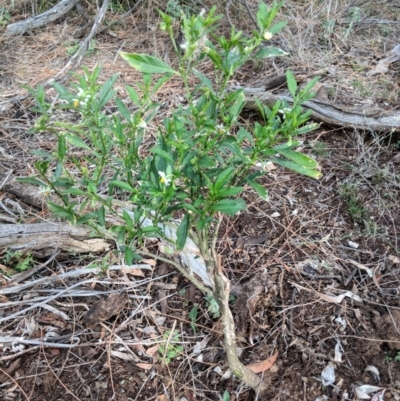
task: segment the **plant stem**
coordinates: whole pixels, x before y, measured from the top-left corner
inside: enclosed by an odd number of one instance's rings
[[[230,282],[222,271],[220,255],[216,255],[215,248],[211,250],[211,255],[207,255],[205,259],[208,272],[211,273],[215,286],[213,293],[214,297],[219,304],[222,319],[224,336],[224,341],[225,349],[229,366],[232,373],[252,388],[257,389],[261,382],[260,377],[245,366],[240,361],[237,355],[237,350],[234,321],[229,306],[230,286]]]

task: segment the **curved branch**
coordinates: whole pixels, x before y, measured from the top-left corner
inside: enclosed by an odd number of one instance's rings
[[[11,24],[8,25],[4,36],[13,36],[22,35],[29,30],[35,29],[45,25],[56,20],[66,13],[77,4],[79,0],[61,0],[57,5],[43,13],[29,18],[28,19]]]

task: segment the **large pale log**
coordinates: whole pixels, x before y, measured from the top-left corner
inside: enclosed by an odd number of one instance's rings
[[[110,243],[101,238],[92,238],[91,231],[88,227],[78,226],[71,226],[66,223],[40,223],[36,224],[0,224],[0,249],[8,249],[13,251],[34,252],[43,257],[49,256],[57,250],[73,253],[103,252],[110,249]]]
[[[400,132],[400,112],[392,111],[386,111],[382,109],[372,108],[350,107],[333,105],[315,100],[311,100],[304,103],[303,107],[311,111],[311,119],[333,126],[379,132]],[[275,95],[269,92],[259,88],[245,88],[235,87],[232,89],[243,89],[246,102],[245,108],[258,111],[257,100],[271,108],[279,100],[284,100],[290,105],[294,104],[291,97],[280,95]]]

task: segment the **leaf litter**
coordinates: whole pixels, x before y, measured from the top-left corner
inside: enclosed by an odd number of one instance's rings
[[[365,133],[329,129],[325,127],[314,136],[305,138],[304,146],[321,164],[324,176],[319,183],[294,176],[274,166],[264,184],[270,194],[267,202],[257,200],[250,192],[246,194],[251,204],[249,210],[223,224],[219,241],[225,269],[235,287],[244,288],[247,295],[232,301],[237,325],[241,327],[239,341],[242,351],[241,359],[248,365],[268,362],[271,355],[280,354],[264,375],[270,383],[269,399],[313,400],[348,399],[399,400],[400,369],[396,357],[400,349],[399,330],[398,278],[399,184],[393,177],[388,181],[384,168],[396,170],[396,149],[391,138],[379,140]],[[146,262],[150,267],[133,266],[134,270],[123,270],[118,262],[104,275],[100,268],[85,267],[86,261],[72,256],[57,259],[50,269],[13,285],[1,287],[0,324],[2,398],[23,399],[21,389],[36,399],[79,399],[118,400],[172,397],[174,393],[187,400],[202,399],[216,400],[227,390],[239,400],[255,400],[255,394],[241,386],[228,372],[221,344],[221,326],[210,316],[201,293],[195,290],[190,296],[190,286],[172,270]],[[244,70],[238,77],[241,83],[253,78],[271,75],[291,63],[302,70],[312,68],[313,61],[326,59],[312,56],[323,45],[331,50],[342,49],[335,57],[335,67],[324,83],[328,98],[359,105],[370,99],[388,108],[397,106],[396,73],[399,64],[384,61],[398,38],[388,24],[367,24],[368,17],[352,22],[357,11],[388,14],[387,20],[393,20],[396,9],[369,2],[339,2],[330,11],[339,17],[330,25],[323,25],[326,10],[319,3],[288,2],[286,13],[292,20],[280,38],[293,49],[291,58],[277,60],[273,68],[266,64],[258,70]],[[36,52],[59,37],[58,25],[50,26],[46,32],[19,38],[14,52],[5,52],[4,62],[18,63],[19,67],[8,65],[7,79],[12,79],[12,71],[27,72],[30,86],[52,77],[63,51],[55,45],[45,57],[37,57]],[[26,136],[25,132],[30,123],[28,101],[6,113],[0,142],[5,164],[25,176],[31,149],[41,146],[53,147],[51,139]],[[165,366],[153,359],[158,339],[175,324],[179,328],[185,349],[184,357]],[[350,181],[357,186],[356,191],[371,213],[362,221],[353,219],[348,206],[340,195],[341,185]],[[86,327],[84,317],[97,301],[106,304],[111,294],[123,294],[127,298],[113,312],[99,314],[94,326]],[[125,81],[134,84],[138,77],[100,51],[96,57],[90,56],[85,60],[89,66],[101,61],[107,75],[122,71]],[[367,79],[360,70],[373,71],[372,61],[364,65],[361,49],[374,47],[383,38],[388,41],[373,49],[380,54],[384,71]],[[131,27],[117,34],[122,41],[148,50],[148,37],[139,34],[140,17],[130,38]],[[334,384],[323,389],[317,379],[329,364],[334,362]],[[188,316],[193,301],[199,304],[197,335],[193,333]],[[159,95],[172,103],[181,89],[176,82]],[[255,238],[265,235],[265,241],[250,241],[242,247],[231,246],[241,238]],[[107,36],[99,36],[99,46],[111,46]],[[310,35],[297,35],[306,20]],[[165,295],[168,299],[167,311],[163,314],[160,304]],[[302,19],[307,10],[322,17]],[[15,87],[7,86],[1,94],[17,93]],[[164,46],[162,35],[154,40],[160,49]],[[35,43],[35,58],[30,54],[29,43]],[[368,93],[372,84],[385,90]],[[18,201],[26,213],[31,211],[28,205]],[[74,27],[66,20],[66,33]],[[387,37],[379,30],[387,26]],[[147,31],[148,15],[142,25]],[[362,174],[367,165],[369,174]],[[14,121],[16,114],[24,116]]]

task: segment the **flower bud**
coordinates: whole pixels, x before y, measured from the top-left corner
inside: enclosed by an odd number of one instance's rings
[[[265,32],[263,36],[265,40],[270,40],[272,38],[273,34],[271,32],[267,31],[268,32]]]

